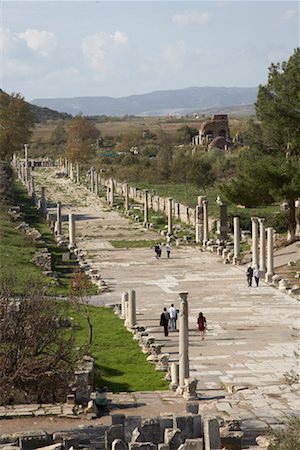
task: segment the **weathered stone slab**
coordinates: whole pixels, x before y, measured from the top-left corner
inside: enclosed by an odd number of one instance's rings
[[[124,441],[124,426],[121,424],[117,425],[112,425],[105,433],[105,448],[109,450],[110,449],[111,449],[113,441],[117,439]]]
[[[205,450],[218,450],[221,448],[221,444],[219,426],[218,422],[216,418],[204,418],[203,424],[204,426],[204,436]]]

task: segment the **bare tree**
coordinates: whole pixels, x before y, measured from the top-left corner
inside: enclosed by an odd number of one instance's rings
[[[91,321],[90,311],[89,307],[90,301],[90,296],[87,294],[89,285],[90,284],[88,279],[82,271],[80,270],[74,272],[73,277],[72,284],[72,288],[70,298],[71,302],[73,306],[82,316],[87,322],[89,330],[89,345],[91,345],[93,340],[93,325]]]

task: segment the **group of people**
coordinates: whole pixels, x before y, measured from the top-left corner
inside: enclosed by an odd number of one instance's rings
[[[177,331],[177,319],[179,311],[172,303],[169,309],[164,307],[160,317],[160,326],[162,326],[164,330],[164,336],[168,336],[170,330]],[[197,321],[198,331],[203,341],[207,326],[206,318],[204,316],[202,312],[200,312]]]
[[[156,255],[156,258],[159,259],[161,258],[162,252],[162,244],[160,243],[156,243],[154,250]],[[167,255],[167,258],[170,258],[171,248],[171,246],[169,242],[167,242],[165,247]]]
[[[246,274],[248,287],[252,287],[252,284],[253,276],[257,287],[259,286],[259,281],[261,277],[261,273],[259,269],[259,267],[252,268],[251,264],[249,264],[247,268]]]

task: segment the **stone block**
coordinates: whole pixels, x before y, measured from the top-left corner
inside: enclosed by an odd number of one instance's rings
[[[115,439],[112,443],[112,450],[127,450],[127,446],[124,441],[123,441],[120,439]]]
[[[126,416],[124,415],[126,414],[112,414],[111,417],[112,421],[112,425],[124,425]]]
[[[168,429],[165,429],[164,439],[164,443],[169,445],[170,450],[177,450],[180,445],[184,443],[184,438],[182,433],[180,429],[173,429],[175,428],[170,429],[166,428]]]
[[[52,435],[46,433],[46,432],[37,433],[33,432],[28,433],[24,434],[18,438],[18,446],[22,448],[24,450],[30,450],[34,448],[44,447],[53,443]]]
[[[242,444],[243,434],[245,434],[241,431],[229,431],[225,434],[221,434],[221,446],[226,448],[226,450],[242,450]]]
[[[163,443],[159,443],[161,444],[158,444],[158,450],[169,450],[169,445]]]
[[[173,415],[171,416],[162,416],[158,417],[158,419],[160,427],[160,442],[164,442],[165,430],[167,428],[172,428],[173,426]]]
[[[114,440],[119,439],[123,441],[124,441],[124,425],[120,424],[118,425],[112,425],[105,433],[105,447],[107,450],[111,449],[112,443]]]
[[[153,442],[129,442],[128,446],[129,450],[157,450],[157,445],[152,443]]]
[[[125,417],[124,430],[124,434],[125,442],[128,443],[131,441],[131,436],[134,429],[139,427],[141,422],[141,417],[139,416],[127,416]]]
[[[179,450],[203,450],[203,439],[201,438],[197,438],[199,439],[186,439],[184,444],[181,444],[178,449]]]
[[[131,441],[134,442],[152,442],[157,444],[161,442],[162,442],[160,428],[160,423],[158,419],[146,419],[141,422],[140,426],[133,431]]]
[[[219,426],[218,422],[216,418],[213,418],[205,417],[203,423],[204,440],[205,446],[205,450],[219,450],[221,447],[220,433]]]
[[[195,402],[187,402],[186,405],[186,409],[187,413],[195,414],[197,415],[199,411],[199,403]]]
[[[181,416],[174,416],[174,420],[173,427],[181,430],[184,439],[189,439],[198,438],[202,437],[201,422],[201,416],[185,415]]]

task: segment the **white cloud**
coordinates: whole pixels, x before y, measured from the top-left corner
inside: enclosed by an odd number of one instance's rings
[[[6,77],[7,75],[11,76],[15,75],[19,76],[23,76],[31,74],[33,72],[31,67],[27,64],[16,60],[14,59],[5,59],[4,62],[4,66]]]
[[[1,51],[2,53],[7,52],[12,49],[13,49],[18,39],[13,33],[11,33],[9,29],[0,28],[0,45]]]
[[[18,37],[26,41],[27,46],[43,56],[47,56],[51,50],[55,48],[57,44],[57,39],[54,33],[43,30],[31,29],[27,29],[25,32],[16,34]]]
[[[284,14],[283,14],[281,18],[281,22],[286,22],[292,19],[297,15],[297,11],[294,9],[288,9],[290,10],[286,10]]]
[[[187,12],[183,14],[176,14],[172,17],[172,21],[179,27],[186,27],[192,25],[204,25],[210,22],[212,16],[211,14],[207,12],[191,11],[192,12]]]
[[[110,70],[112,61],[121,48],[128,43],[128,39],[126,34],[120,31],[116,31],[115,33],[111,34],[104,32],[98,32],[83,39],[81,46],[85,59],[87,65],[93,69],[97,70],[101,70],[102,72],[106,72]]]
[[[183,65],[184,58],[186,53],[186,49],[185,45],[183,41],[179,41],[172,45],[165,45],[163,51],[163,64],[167,69],[171,70],[175,70],[175,71]]]

